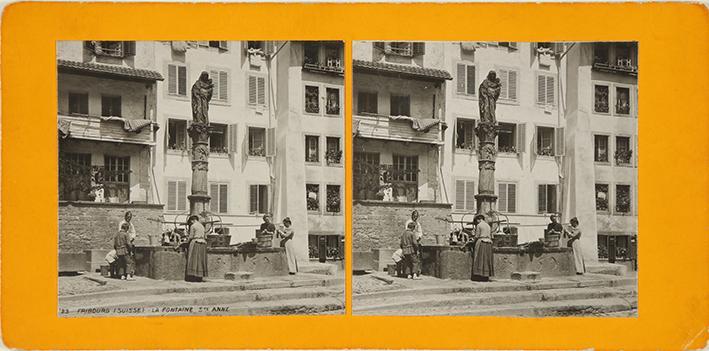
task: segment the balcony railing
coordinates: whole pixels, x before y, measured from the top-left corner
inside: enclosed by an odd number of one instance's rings
[[[355,199],[366,200],[378,200],[408,202],[415,202],[418,198],[418,169],[403,169],[390,165],[381,165],[355,161],[353,165],[354,183],[354,195]]]
[[[327,73],[340,75],[344,74],[344,68],[342,64],[340,59],[329,59],[323,62],[319,62],[311,59],[306,59],[302,66],[304,70],[312,71],[322,73]]]
[[[131,170],[111,170],[103,166],[87,165],[59,158],[59,196],[60,200],[78,201],[121,202],[128,202],[130,190],[130,176]]]
[[[442,139],[441,134],[443,123],[432,119],[420,119],[408,117],[403,118],[392,116],[360,113],[354,116],[353,123],[353,130],[358,137],[388,140],[436,144],[442,144]],[[435,122],[430,128],[417,130],[414,125],[414,121],[424,123]]]
[[[68,136],[73,138],[102,141],[130,143],[136,144],[155,145],[155,137],[154,133],[157,129],[157,124],[148,120],[140,119],[121,118],[113,117],[109,118],[85,115],[67,115],[59,114],[58,117],[59,122],[68,128]]]
[[[595,58],[593,64],[593,68],[597,70],[602,71],[614,73],[620,73],[632,75],[637,75],[638,71],[638,65],[629,58],[619,58],[614,62],[609,62],[609,60],[604,60],[599,58]]]

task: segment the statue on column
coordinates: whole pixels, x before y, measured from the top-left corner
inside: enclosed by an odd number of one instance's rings
[[[193,122],[200,123],[209,124],[208,112],[209,108],[209,103],[212,97],[214,85],[207,72],[203,71],[200,75],[199,79],[194,83],[191,90],[192,98],[192,108]]]
[[[487,78],[479,85],[479,104],[480,118],[481,122],[487,122],[495,124],[496,120],[495,112],[496,106],[496,102],[499,97],[501,90],[501,84],[500,79],[496,77],[495,71],[490,71],[487,76]]]

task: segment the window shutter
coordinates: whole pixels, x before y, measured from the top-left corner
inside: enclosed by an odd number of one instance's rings
[[[276,141],[275,128],[271,127],[273,128],[270,128],[266,129],[266,142],[265,140],[266,148],[266,156],[269,157],[273,157],[275,156],[276,148],[276,144],[275,146]]]
[[[518,155],[519,154],[526,152],[526,123],[519,123],[521,124],[516,124],[516,129],[515,133],[517,138],[516,143],[516,147]]]
[[[253,213],[258,213],[259,208],[258,207],[258,185],[250,185],[250,192],[249,190],[250,198],[250,212]]]
[[[508,95],[510,100],[517,100],[517,72],[512,70],[511,70],[508,77],[509,82],[508,87],[509,85]]]
[[[553,105],[555,104],[555,77],[551,76],[546,76],[546,104]]]
[[[507,184],[500,183],[499,185],[498,183],[498,209],[502,212],[508,212],[507,207]]]
[[[218,72],[219,76],[219,96],[220,100],[228,101],[228,75],[226,71],[220,71]]]
[[[471,95],[475,94],[476,89],[475,82],[476,84],[475,75],[475,66],[471,65],[467,65],[467,74],[466,78],[467,88],[467,93]]]
[[[564,156],[565,152],[565,144],[564,129],[563,127],[559,127],[554,129],[554,138],[555,136],[554,144],[555,150],[554,155],[557,156]]]
[[[634,158],[634,162],[636,169],[638,166],[638,144],[639,144],[638,140],[638,136],[636,135],[634,138],[634,147],[633,152]]]
[[[271,55],[274,51],[274,45],[277,43],[270,41],[264,41],[263,44],[264,52],[267,57]]]
[[[546,192],[545,185],[539,185],[538,188],[538,212],[540,213],[544,213],[546,209]]]
[[[124,56],[134,56],[136,53],[136,42],[134,41],[124,41],[123,44]]]
[[[474,181],[465,181],[465,199],[466,203],[465,208],[467,210],[474,210],[475,206],[475,202],[474,193],[475,192]]]
[[[516,211],[516,184],[508,184],[508,200],[507,204],[508,206],[507,210],[511,213],[515,213]]]
[[[219,71],[215,70],[210,70],[209,72],[209,76],[212,81],[214,85],[213,94],[213,98],[216,100],[222,100],[222,97],[220,93],[220,78]]]
[[[164,134],[163,132],[164,138],[164,142],[163,144],[164,152],[168,152],[167,151],[169,147],[169,139],[170,121],[168,118],[166,127],[164,129]],[[178,134],[176,133],[175,133],[176,135]]]
[[[258,77],[258,105],[265,106],[266,102],[265,101],[266,97],[265,92],[265,78],[263,77]]]
[[[385,46],[384,42],[374,42],[373,45],[374,49],[377,50],[383,51],[385,50]]]
[[[425,43],[423,42],[414,42],[413,45],[413,54],[414,56],[423,55],[425,54]]]
[[[456,76],[457,84],[457,93],[464,94],[466,93],[466,65],[462,64],[457,64]]]
[[[177,93],[180,95],[186,96],[187,94],[187,68],[184,66],[178,66],[177,69],[177,79],[178,77],[177,84]]]
[[[209,195],[211,198],[209,203],[208,204],[208,210],[214,212],[218,212],[220,211],[215,211],[219,206],[215,205],[220,201],[219,198],[219,185],[214,183],[210,183],[209,186]]]
[[[219,187],[219,212],[222,213],[227,213],[228,211],[228,188],[227,184],[220,184]]]
[[[177,66],[173,65],[168,65],[168,93],[171,94],[176,94],[177,92]]]
[[[188,154],[191,158],[192,140],[192,139],[189,132],[191,127],[192,121],[190,120],[188,120],[186,124],[186,136],[185,134],[186,141],[186,145]]]
[[[178,181],[177,184],[177,209],[180,211],[185,211],[186,209],[187,188],[186,185],[187,185],[186,181]]]
[[[456,180],[455,189],[456,198],[455,207],[457,209],[465,209],[465,199],[466,201],[465,194],[466,196],[465,181],[463,180]]]
[[[502,99],[509,99],[508,90],[509,86],[508,79],[508,73],[510,73],[506,70],[499,70],[499,78],[502,84],[499,98]]]
[[[173,211],[177,209],[176,202],[177,204],[177,183],[174,181],[168,181],[167,192],[167,210],[169,211]]]
[[[533,146],[535,155],[539,155],[539,151],[540,141],[537,139],[541,136],[539,136],[538,127],[536,126],[534,126],[533,133],[533,139],[532,137],[533,142]]]
[[[248,103],[251,105],[256,105],[257,103],[257,77],[255,76],[251,76],[251,74],[248,78]]]
[[[545,76],[541,75],[537,75],[537,103],[540,104],[545,104],[546,102],[546,98],[545,100],[546,94],[546,81]]]
[[[233,154],[237,152],[238,147],[237,149],[238,138],[237,140],[238,133],[237,124],[232,124],[228,126],[228,147],[229,153]]]
[[[549,208],[546,210],[549,212],[557,212],[557,200],[558,194],[556,185],[549,185],[547,186],[548,192],[549,192],[547,197],[550,198],[550,203],[551,201]]]

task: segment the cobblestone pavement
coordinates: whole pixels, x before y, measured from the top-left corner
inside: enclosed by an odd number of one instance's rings
[[[107,283],[103,285],[95,281],[86,279],[86,275],[78,275],[74,276],[58,276],[58,296],[64,296],[88,293],[95,292],[115,290],[119,290],[123,289],[122,287],[112,283],[107,278]]]
[[[406,286],[396,281],[390,284],[384,281],[375,278],[370,275],[353,275],[352,280],[352,286],[353,284],[352,293],[355,294],[360,294],[372,292],[403,289],[407,287]],[[394,279],[401,279],[399,278],[391,278]]]

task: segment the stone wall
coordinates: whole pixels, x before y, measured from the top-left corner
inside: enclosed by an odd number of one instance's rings
[[[112,239],[118,230],[118,226],[126,211],[131,211],[133,215],[132,222],[138,235],[135,242],[136,245],[149,245],[149,234],[155,235],[154,240],[159,239],[163,227],[159,221],[162,217],[163,205],[128,204],[83,202],[70,202],[60,201],[58,207],[58,248],[60,252],[75,253],[90,249],[112,249]]]
[[[371,201],[355,201],[353,205],[353,251],[366,251],[379,248],[398,248],[400,237],[404,230],[405,223],[410,217],[412,210],[418,210],[420,216],[419,221],[422,226],[424,234],[423,244],[435,244],[436,240],[435,235],[449,235],[450,227],[446,222],[435,219],[437,217],[446,217],[451,211],[451,204],[431,203],[414,203]]]

